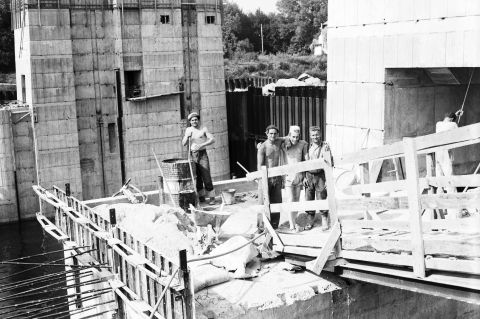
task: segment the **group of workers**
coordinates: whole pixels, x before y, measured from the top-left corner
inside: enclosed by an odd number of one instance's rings
[[[263,165],[270,168],[282,165],[291,164],[314,159],[322,159],[331,166],[333,166],[333,160],[330,149],[328,144],[321,139],[322,134],[319,126],[313,126],[309,128],[310,144],[305,141],[300,139],[300,127],[295,125],[290,127],[288,136],[284,137],[279,137],[279,131],[277,127],[273,125],[269,125],[266,129],[267,140],[258,146],[257,159],[257,167],[259,171]],[[327,191],[324,169],[317,169],[311,171],[289,174],[284,177],[280,176],[268,179],[268,193],[270,203],[282,203],[282,188],[285,188],[285,198],[287,202],[299,202],[302,188],[305,188],[305,200],[327,199]],[[299,213],[296,211],[291,211],[288,217],[290,230],[294,232],[311,229],[314,225],[315,221],[315,211],[308,211]],[[320,210],[322,229],[326,231],[329,227],[328,218],[328,211]],[[270,221],[274,229],[278,228],[280,220],[280,213],[270,213]]]
[[[295,125],[291,126],[287,137],[279,137],[279,129],[274,125],[269,125],[266,129],[266,141],[258,145],[257,160],[257,167],[259,171],[263,165],[270,168],[282,165],[291,164],[314,159],[323,159],[328,165],[333,166],[333,159],[329,145],[321,139],[322,135],[320,127],[316,126],[309,127],[310,144],[300,138],[300,127]],[[186,130],[182,142],[184,146],[189,146],[189,152],[196,167],[196,187],[199,197],[199,201],[204,202],[208,196],[210,205],[215,204],[215,193],[210,172],[210,167],[206,148],[215,142],[214,136],[205,127],[200,127],[200,117],[197,112],[193,112],[187,117],[190,125]],[[290,202],[299,202],[302,187],[305,191],[305,200],[327,199],[327,191],[325,173],[322,168],[310,171],[269,178],[268,183],[268,194],[270,203],[282,203],[282,189],[285,189],[285,201]],[[288,216],[290,230],[294,232],[311,229],[315,222],[315,211],[308,211],[300,213],[293,211]],[[452,154],[448,151],[436,153],[436,176],[452,176]],[[446,114],[444,120],[437,123],[436,128],[436,133],[457,128],[456,118],[462,115],[462,111]],[[322,230],[329,229],[328,211],[320,211]],[[270,220],[272,227],[277,230],[280,222],[280,213],[271,213]],[[262,190],[259,186],[260,200],[263,200]],[[447,189],[447,192],[454,192],[454,189]]]
[[[279,129],[273,125],[269,125],[266,129],[267,140],[258,145],[257,161],[259,171],[264,165],[268,168],[305,161],[311,159],[323,159],[330,165],[334,165],[329,146],[321,140],[321,129],[317,126],[310,127],[310,144],[300,138],[300,126],[291,126],[287,137],[279,137]],[[208,196],[210,205],[215,204],[215,193],[210,172],[210,167],[206,148],[215,142],[214,136],[204,127],[200,126],[200,115],[196,112],[192,112],[187,118],[190,125],[186,130],[182,142],[184,146],[188,145],[190,154],[196,169],[196,187],[199,197],[199,201],[204,202]],[[282,176],[268,179],[268,192],[270,203],[282,203],[282,188],[285,188],[286,202],[299,202],[302,188],[305,188],[305,200],[326,199],[327,193],[325,182],[325,173],[323,169],[319,169],[311,171],[293,174],[289,174],[285,177]],[[292,231],[299,231],[312,228],[315,221],[315,211],[308,211],[299,214],[294,211],[289,214],[289,226]],[[328,229],[328,211],[320,211],[322,229]],[[278,228],[280,220],[280,213],[272,213],[270,221],[274,229]],[[263,199],[262,194],[258,198]]]

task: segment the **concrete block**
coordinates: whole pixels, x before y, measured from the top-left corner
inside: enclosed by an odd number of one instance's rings
[[[398,67],[410,68],[413,67],[413,37],[410,33],[405,35],[399,35],[397,39],[397,45],[398,59],[397,64],[398,62]]]
[[[464,59],[463,67],[478,67],[480,64],[480,30],[473,30],[469,31],[464,31],[464,54],[463,61]]]
[[[384,55],[384,60],[385,68],[394,67],[396,67],[398,59],[397,40],[397,36],[388,36],[384,37],[384,52],[383,57]],[[413,63],[416,63],[415,59]],[[414,53],[415,55],[415,50]]]
[[[450,0],[434,0],[436,1],[431,1],[430,6],[430,18],[443,18],[448,16],[448,1]]]
[[[357,89],[356,84],[352,83],[345,83],[344,85],[345,89],[344,93],[344,97],[343,120],[342,124],[353,126],[355,123],[356,106],[357,98],[356,93],[357,95]]]
[[[449,32],[446,36],[446,65],[453,67],[460,67],[464,65],[464,32]]]
[[[372,84],[368,86],[369,94],[369,123],[368,127],[374,129],[383,130],[384,125],[385,93],[384,84]]]

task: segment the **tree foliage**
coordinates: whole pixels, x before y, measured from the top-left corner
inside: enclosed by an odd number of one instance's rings
[[[0,0],[0,73],[9,73],[15,71],[14,40],[13,32],[11,29],[11,20],[8,0]]]
[[[253,46],[254,51],[259,52],[262,50],[261,41],[261,26],[263,27],[264,45],[264,49],[265,53],[275,53],[286,52],[294,54],[305,54],[309,52],[309,46],[314,38],[318,35],[321,29],[321,24],[327,20],[327,0],[278,0],[277,6],[279,13],[273,14],[266,14],[259,10],[254,13],[245,14],[236,4],[229,1],[226,2],[224,20],[224,33],[225,53],[227,57],[232,57],[237,48],[238,41],[248,39]]]

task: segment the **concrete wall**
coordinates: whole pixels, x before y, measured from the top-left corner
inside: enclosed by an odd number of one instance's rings
[[[15,157],[16,179],[19,202],[18,203],[20,215],[20,219],[27,219],[34,218],[39,209],[39,203],[38,198],[32,188],[33,185],[37,184],[36,175],[35,155],[33,135],[33,128],[31,114],[29,108],[24,108],[19,110],[11,110],[13,142]]]
[[[214,180],[229,177],[227,128],[221,31],[220,1],[198,0],[194,11],[191,4],[181,6],[179,0],[140,4],[136,1],[121,2],[129,9],[122,10],[114,4],[94,1],[86,7],[72,7],[62,2],[59,8],[52,8],[40,0],[41,10],[34,3],[25,13],[25,19],[16,24],[15,37],[18,93],[22,100],[21,74],[25,76],[25,101],[35,114],[33,132],[38,184],[48,188],[55,184],[61,187],[70,182],[73,196],[86,199],[108,196],[117,191],[122,185],[120,142],[123,138],[125,179],[132,178],[134,183],[144,190],[155,189],[158,172],[151,149],[155,150],[160,160],[175,157],[186,157],[186,150],[180,143],[186,123],[185,116],[193,109],[200,110],[203,123],[215,135],[217,142],[209,152]],[[130,99],[127,72],[139,72],[140,99]],[[185,28],[181,27],[184,12],[190,12],[192,24]],[[191,83],[187,97],[182,96],[180,83]],[[216,17],[214,24],[206,24],[205,12]],[[161,15],[169,15],[169,23],[162,23]],[[192,72],[184,71],[187,63]],[[123,129],[119,130],[118,123],[122,123]],[[116,77],[117,71],[120,77],[119,84]]]
[[[327,139],[331,142],[334,155],[345,154],[359,149],[383,144],[385,124],[385,68],[480,67],[480,2],[473,0],[335,0],[330,0],[328,36],[329,45],[327,125]]]
[[[14,222],[18,220],[16,195],[15,180],[15,162],[12,138],[12,133],[10,117],[10,112],[7,110],[0,110],[0,223]]]

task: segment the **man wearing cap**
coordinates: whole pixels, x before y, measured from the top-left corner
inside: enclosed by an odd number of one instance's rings
[[[215,143],[215,137],[204,127],[200,128],[200,117],[197,112],[193,112],[187,116],[190,126],[186,129],[185,134],[182,140],[183,145],[186,146],[190,143],[190,147],[192,159],[195,163],[197,176],[196,181],[197,192],[198,192],[200,201],[205,201],[206,196],[210,198],[209,204],[211,205],[215,204],[215,193],[210,172],[209,159],[207,154],[206,147]]]
[[[285,148],[286,164],[292,164],[304,161],[308,158],[308,144],[305,140],[300,140],[300,126],[292,125],[289,130],[289,134],[285,139]],[[305,174],[302,172],[298,173],[288,174],[285,178],[285,193],[287,202],[298,202],[299,200]],[[290,230],[296,230],[295,223],[295,219],[298,211],[291,211],[289,215]]]
[[[318,199],[327,199],[327,191],[325,181],[325,173],[323,169],[318,169],[307,172],[304,180],[305,194],[306,201]],[[321,129],[317,126],[312,126],[309,131],[310,133],[310,147],[308,153],[308,160],[318,159],[322,159],[331,166],[333,166],[333,160],[328,143],[321,141]],[[315,219],[315,211],[306,211],[306,214],[299,214],[295,222],[300,226],[310,230],[313,227]],[[326,230],[329,228],[328,219],[328,210],[321,210],[321,214],[322,230]]]

